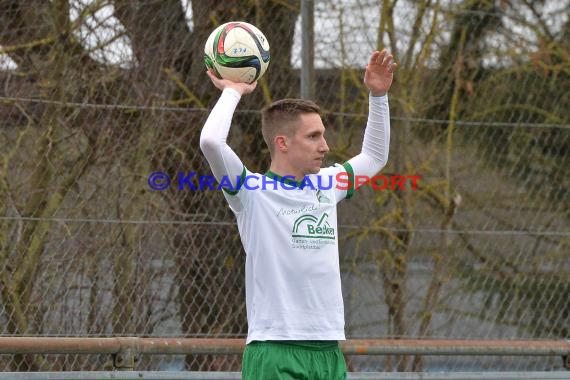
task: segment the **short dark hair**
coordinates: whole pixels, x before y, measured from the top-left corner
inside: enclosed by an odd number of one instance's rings
[[[313,101],[301,99],[292,99],[288,98],[276,101],[264,107],[261,112],[262,116],[262,135],[272,155],[273,153],[273,141],[275,137],[280,134],[284,134],[291,137],[295,132],[296,123],[302,114],[313,113],[320,114],[320,107]]]

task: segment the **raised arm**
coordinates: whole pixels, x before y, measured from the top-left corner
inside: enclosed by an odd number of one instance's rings
[[[390,117],[387,93],[391,86],[393,79],[393,74],[397,67],[397,64],[393,62],[393,57],[385,49],[381,51],[376,51],[372,54],[365,71],[364,82],[369,91],[369,114],[364,136],[361,153],[348,161],[353,170],[355,175],[365,175],[371,177],[375,175],[386,165],[388,157],[390,136]]]
[[[209,72],[208,75],[216,87],[222,91],[220,98],[212,110],[202,130],[200,138],[200,147],[209,164],[216,179],[220,182],[224,176],[227,176],[233,187],[237,185],[237,179],[241,174],[244,168],[243,163],[226,142],[229,132],[233,115],[242,95],[252,92],[256,86],[256,82],[250,84],[240,83],[236,83],[226,80],[218,79]]]

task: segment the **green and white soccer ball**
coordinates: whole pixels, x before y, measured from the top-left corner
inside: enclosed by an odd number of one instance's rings
[[[240,21],[235,22],[229,22],[219,26],[212,32],[207,40],[205,47],[205,56],[204,58],[206,66],[212,70],[218,78],[228,79],[235,82],[240,82],[251,83],[261,78],[266,71],[270,61],[269,44],[265,36],[258,28],[251,24]]]

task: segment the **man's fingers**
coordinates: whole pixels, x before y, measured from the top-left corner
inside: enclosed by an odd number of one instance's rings
[[[253,92],[257,86],[257,81],[255,81],[251,83],[248,86],[248,92]]]
[[[371,56],[369,61],[369,65],[375,64],[377,61],[378,57],[380,54],[380,52],[378,51],[374,51]]]
[[[375,63],[381,65],[383,62],[387,53],[386,49],[382,49],[379,53],[377,57],[376,58]]]
[[[209,76],[212,81],[215,81],[219,79],[219,78],[216,77],[214,73],[213,73],[211,69],[210,69],[206,71],[207,75]]]
[[[369,62],[369,66],[378,65],[387,68],[390,72],[394,72],[397,66],[394,62],[394,58],[385,48],[380,51],[376,51],[372,54]]]

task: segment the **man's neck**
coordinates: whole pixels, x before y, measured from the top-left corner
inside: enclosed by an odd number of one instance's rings
[[[303,180],[305,176],[302,172],[294,170],[286,165],[280,165],[274,162],[272,162],[270,166],[269,171],[270,171],[276,174],[281,177],[294,177],[296,182],[297,181],[301,181]]]

